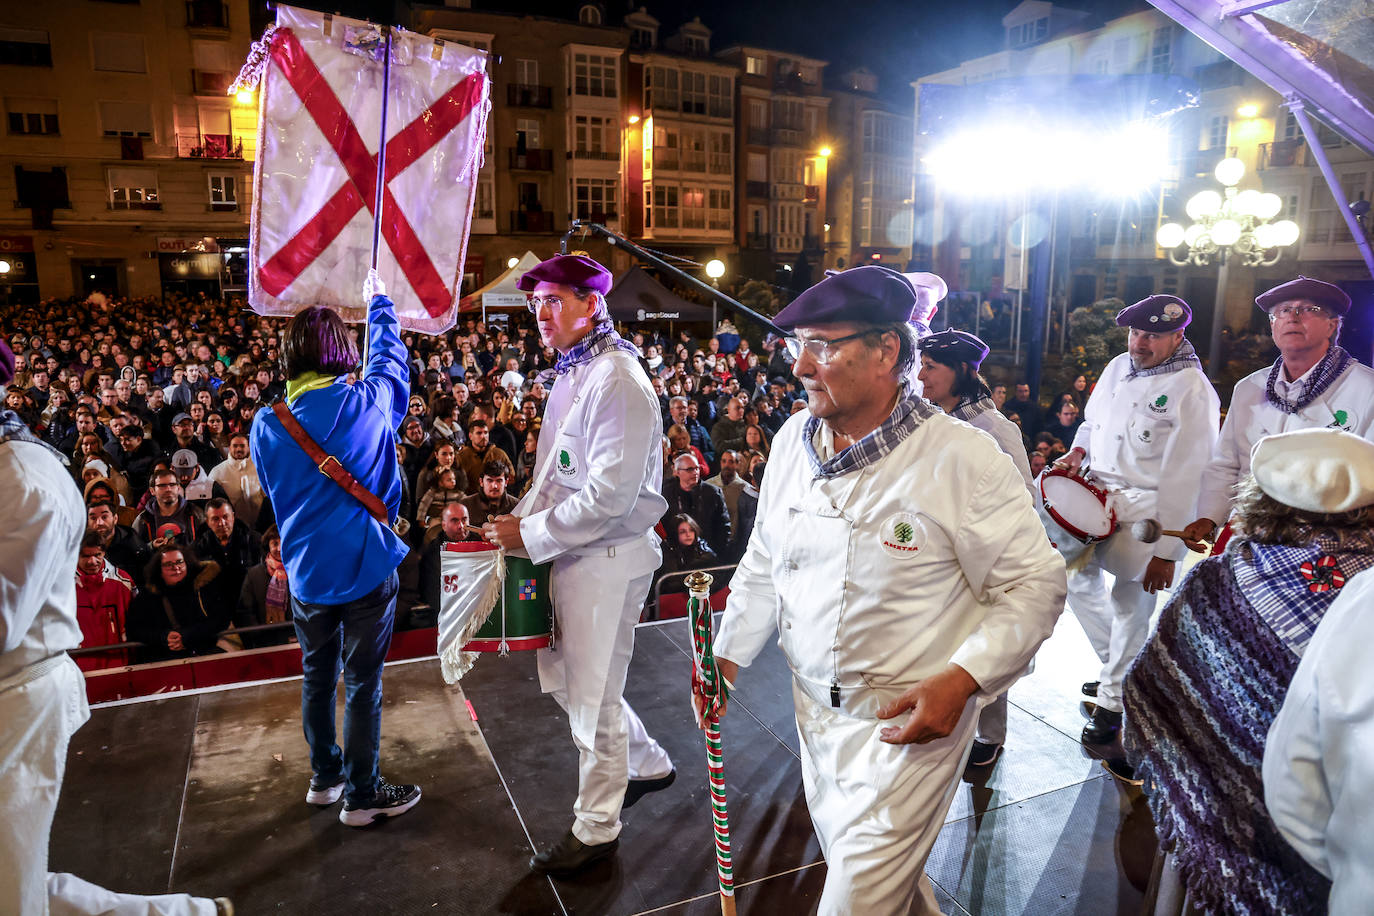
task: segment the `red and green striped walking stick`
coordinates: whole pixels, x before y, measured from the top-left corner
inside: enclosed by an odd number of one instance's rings
[[[712,649],[712,611],[709,598],[713,576],[703,572],[693,572],[685,578],[689,590],[688,617],[692,630],[694,667],[692,680],[693,706],[699,728],[704,730],[717,867],[723,916],[736,916],[734,885],[719,719],[720,711],[728,696],[728,686],[718,670]]]

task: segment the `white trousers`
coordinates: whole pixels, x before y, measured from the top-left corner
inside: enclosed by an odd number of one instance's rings
[[[1148,637],[1151,617],[1156,603],[1156,595],[1145,592],[1140,582],[1118,574],[1109,594],[1102,566],[1095,556],[1084,568],[1069,574],[1067,603],[1081,624],[1102,665],[1098,677],[1100,683],[1095,703],[1101,708],[1114,712],[1122,712],[1122,684],[1126,672]]]
[[[573,740],[579,754],[579,790],[574,806],[573,834],[584,843],[595,846],[616,839],[622,827],[619,817],[628,779],[665,776],[673,767],[668,754],[649,736],[638,716],[622,697],[633,646],[634,630],[653,576],[652,571],[626,579],[624,557],[564,557],[553,562],[552,587],[558,632],[556,649],[539,651],[540,686],[568,712]]]
[[[818,910],[820,916],[904,916],[912,912],[932,916],[941,913],[923,869],[956,792],[969,751],[977,718],[975,701],[971,699],[951,736],[927,744],[895,746],[879,741],[880,729],[904,721],[854,718],[814,701],[794,685],[793,694],[802,753],[803,779],[808,808],[829,870]]]
[[[0,913],[21,916],[104,914],[111,916],[215,916],[214,901],[177,894],[149,897],[111,892],[69,874],[52,874],[47,871],[48,838],[58,801],[70,737],[89,717],[82,672],[65,654],[35,665],[0,684],[0,812]]]

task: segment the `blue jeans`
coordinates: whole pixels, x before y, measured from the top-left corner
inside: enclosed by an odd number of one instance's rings
[[[303,669],[302,720],[315,779],[323,785],[333,785],[341,775],[346,779],[346,799],[353,803],[365,803],[376,794],[378,775],[383,663],[391,642],[399,578],[394,571],[380,586],[361,598],[339,605],[311,605],[292,597],[294,624],[301,648]],[[345,688],[344,752],[336,743],[336,689],[342,662]]]

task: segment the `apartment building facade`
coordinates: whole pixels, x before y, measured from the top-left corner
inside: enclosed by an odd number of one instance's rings
[[[592,220],[619,230],[622,225],[626,51],[631,33],[623,26],[606,23],[600,4],[582,5],[576,21],[478,11],[459,6],[413,6],[411,28],[420,33],[488,51],[493,105],[488,123],[486,156],[479,174],[463,288],[466,293],[504,272],[511,260],[530,250],[543,257],[552,256],[572,218]],[[579,240],[574,247],[620,268],[621,255],[601,240]]]
[[[904,269],[911,255],[912,238],[914,146],[913,121],[908,109],[878,95],[878,79],[869,69],[862,67],[842,75],[828,95],[831,155],[825,160],[828,172],[827,219],[824,226],[825,267],[841,269],[867,263],[876,263]]]
[[[735,170],[736,126],[735,94],[737,74],[731,65],[711,57],[711,31],[697,19],[683,24],[677,32],[665,38],[659,35],[659,22],[642,8],[624,18],[632,33],[628,75],[629,96],[626,169],[628,233],[653,247],[700,262],[715,258],[728,259],[734,253],[736,183]]]
[[[0,199],[13,202],[0,210],[0,259],[10,268],[0,273],[0,300],[35,302],[45,297],[80,295],[96,290],[149,297],[171,292],[231,295],[245,287],[247,230],[256,135],[256,100],[226,95],[251,43],[248,0],[144,0],[138,3],[56,0],[47,4],[10,4],[0,16],[0,81],[6,124],[0,139]]]

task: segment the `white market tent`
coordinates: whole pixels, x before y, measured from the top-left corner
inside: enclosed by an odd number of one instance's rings
[[[528,249],[515,266],[510,268],[486,285],[462,298],[459,305],[459,313],[481,311],[485,322],[487,311],[512,311],[526,308],[526,293],[518,289],[516,284],[523,274],[537,266],[543,260]]]

